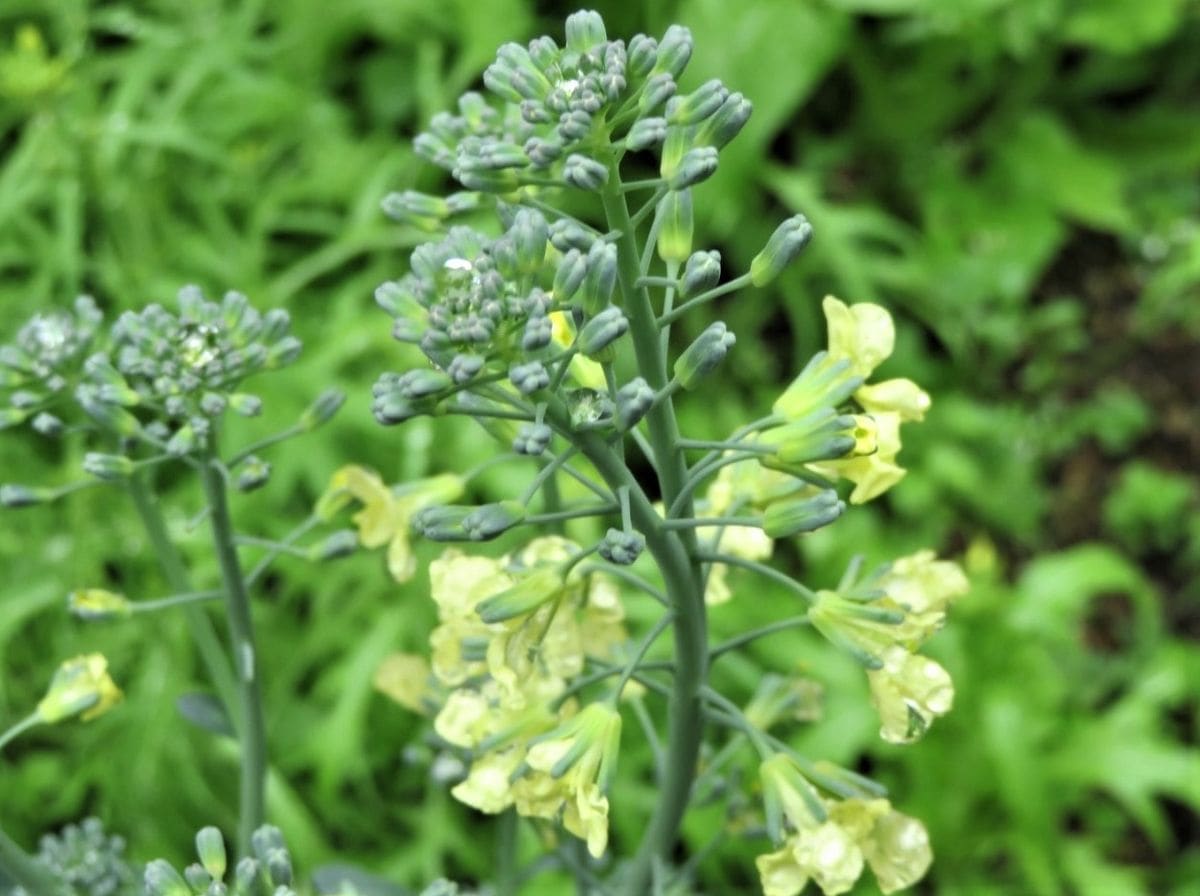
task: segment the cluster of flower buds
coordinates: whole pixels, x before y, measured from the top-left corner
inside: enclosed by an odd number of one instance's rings
[[[460,97],[457,114],[439,113],[414,145],[421,155],[449,171],[470,190],[505,194],[530,184],[565,183],[583,190],[599,190],[608,180],[608,147],[615,144],[633,152],[661,148],[661,173],[673,190],[681,190],[708,177],[716,167],[716,152],[739,132],[752,111],[747,99],[710,80],[690,94],[679,95],[677,82],[692,55],[693,41],[688,29],[673,24],[659,40],[640,33],[627,42],[609,39],[599,13],[581,10],[566,19],[566,46],[560,47],[552,37],[540,36],[526,45],[504,44],[483,77],[486,87],[499,102],[496,107],[473,91]],[[421,208],[426,216],[441,209]]]
[[[45,435],[56,435],[63,431],[65,425],[56,411],[59,403],[68,398],[79,380],[83,363],[96,340],[104,316],[90,297],[79,297],[73,309],[37,314],[21,327],[12,343],[0,348],[0,393],[7,398],[0,410],[0,429],[30,421],[35,429]]]
[[[152,861],[146,866],[144,880],[146,896],[257,896],[262,893],[277,896],[295,896],[292,861],[279,828],[265,824],[252,834],[252,855],[242,857],[232,870],[232,879],[227,882],[227,853],[221,833],[214,827],[205,827],[196,834],[196,847],[199,861],[188,866],[181,875],[168,861],[160,859]]]
[[[56,834],[46,834],[41,838],[36,861],[60,883],[66,892],[86,894],[90,896],[131,896],[134,888],[134,873],[124,856],[125,838],[107,833],[101,820],[97,818],[88,818],[77,824],[69,824]],[[24,888],[18,887],[11,891],[11,896],[31,896]]]

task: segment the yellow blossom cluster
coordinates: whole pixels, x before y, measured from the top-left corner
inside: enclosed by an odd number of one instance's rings
[[[854,654],[866,667],[873,702],[882,719],[881,738],[894,743],[910,743],[925,733],[934,718],[950,711],[954,696],[953,683],[943,666],[915,652],[944,625],[948,605],[968,591],[968,582],[962,570],[954,562],[937,560],[934,552],[926,550],[901,558],[847,592],[820,591],[808,614],[814,626],[833,643]]]
[[[599,702],[580,709],[566,696],[570,680],[582,672],[587,656],[605,658],[627,640],[619,590],[612,580],[598,573],[582,574],[571,561],[581,549],[562,537],[537,538],[515,553],[499,558],[472,556],[452,547],[430,565],[431,595],[438,609],[439,623],[430,637],[432,655],[429,664],[405,654],[389,658],[376,675],[377,686],[413,710],[424,711],[430,702],[440,702],[433,728],[444,741],[474,753],[467,777],[451,790],[455,798],[486,813],[498,813],[512,806],[523,816],[559,820],[598,857],[606,849],[608,802],[603,794],[616,754],[621,718],[614,707]]]
[[[882,892],[888,894],[912,886],[925,874],[933,859],[927,832],[918,820],[895,811],[887,799],[866,797],[829,800],[820,798],[789,757],[779,753],[764,761],[760,769],[769,822],[783,843],[777,851],[759,856],[756,862],[765,896],[798,896],[811,880],[828,896],[851,891],[866,866],[870,867]]]

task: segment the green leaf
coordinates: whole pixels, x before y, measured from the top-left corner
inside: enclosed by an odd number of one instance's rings
[[[197,727],[208,732],[230,738],[235,737],[235,730],[223,704],[213,695],[200,692],[191,692],[179,696],[176,701],[176,707],[183,718]]]

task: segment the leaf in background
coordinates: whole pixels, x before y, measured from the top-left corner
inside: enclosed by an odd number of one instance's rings
[[[209,693],[191,692],[179,696],[176,701],[176,707],[183,718],[197,727],[208,732],[231,738],[235,737],[235,731],[225,708],[217,698]]]
[[[1185,0],[1090,0],[1075,5],[1064,21],[1064,33],[1068,39],[1119,54],[1129,53],[1158,43],[1168,38],[1186,12],[1188,4]]]

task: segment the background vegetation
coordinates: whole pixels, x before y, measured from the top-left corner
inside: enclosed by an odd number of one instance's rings
[[[916,748],[880,744],[859,674],[800,635],[763,641],[756,658],[777,671],[806,668],[827,685],[825,717],[795,737],[801,747],[874,773],[892,786],[898,807],[927,821],[938,858],[923,891],[944,894],[1181,894],[1200,874],[1200,228],[1200,8],[1189,0],[689,0],[635,4],[597,1],[614,35],[688,24],[698,47],[689,78],[719,77],[754,100],[756,115],[696,197],[705,239],[742,270],[782,215],[803,210],[818,236],[782,284],[730,297],[711,311],[738,332],[736,362],[710,401],[681,403],[696,433],[718,436],[763,406],[822,340],[820,296],[884,302],[898,318],[899,347],[885,374],[912,376],[934,395],[934,411],[904,448],[909,478],[885,498],[795,546],[789,558],[813,583],[830,583],[853,552],[878,560],[929,544],[964,560],[975,586],[931,651],[956,677],[958,707]],[[307,348],[291,375],[263,383],[270,421],[291,420],[320,388],[339,383],[352,397],[336,423],[276,458],[272,484],[234,509],[245,530],[277,534],[305,512],[336,465],[363,461],[396,478],[475,463],[493,450],[476,431],[421,422],[385,432],[370,421],[367,386],[399,351],[370,298],[374,285],[399,273],[419,235],[386,222],[377,207],[388,190],[439,187],[438,173],[412,156],[410,136],[477,79],[499,42],[557,32],[573,4],[502,0],[158,0],[154,2],[7,0],[0,7],[0,309],[6,338],[25,315],[90,292],[110,311],[168,299],[186,281],[289,308]],[[106,584],[146,598],[164,592],[135,519],[114,495],[94,490],[51,508],[0,516],[0,722],[26,713],[61,657],[103,648],[130,699],[94,724],[41,729],[0,756],[0,817],[20,841],[92,812],[129,838],[134,856],[184,859],[195,827],[234,819],[236,756],[173,709],[201,678],[178,618],[163,615],[99,628],[68,620],[62,602],[69,588]],[[304,866],[350,860],[412,887],[441,874],[486,875],[490,822],[456,805],[432,775],[419,721],[372,691],[371,672],[389,650],[420,649],[432,615],[422,576],[403,589],[389,583],[375,554],[316,570],[285,561],[259,601],[273,766],[271,808]],[[24,433],[0,440],[0,479],[32,483],[71,479],[79,461]],[[753,846],[732,841],[701,868],[708,893],[750,892]],[[648,797],[627,785],[616,797],[615,837],[633,841]],[[773,612],[768,601],[734,600],[716,615],[717,633],[748,627]],[[202,574],[215,575],[201,532],[188,529],[186,490],[174,521]],[[728,660],[726,685],[748,697],[757,675],[753,663]],[[694,815],[688,835],[699,847],[723,820],[711,811]],[[628,782],[645,758],[627,737],[622,770]]]

